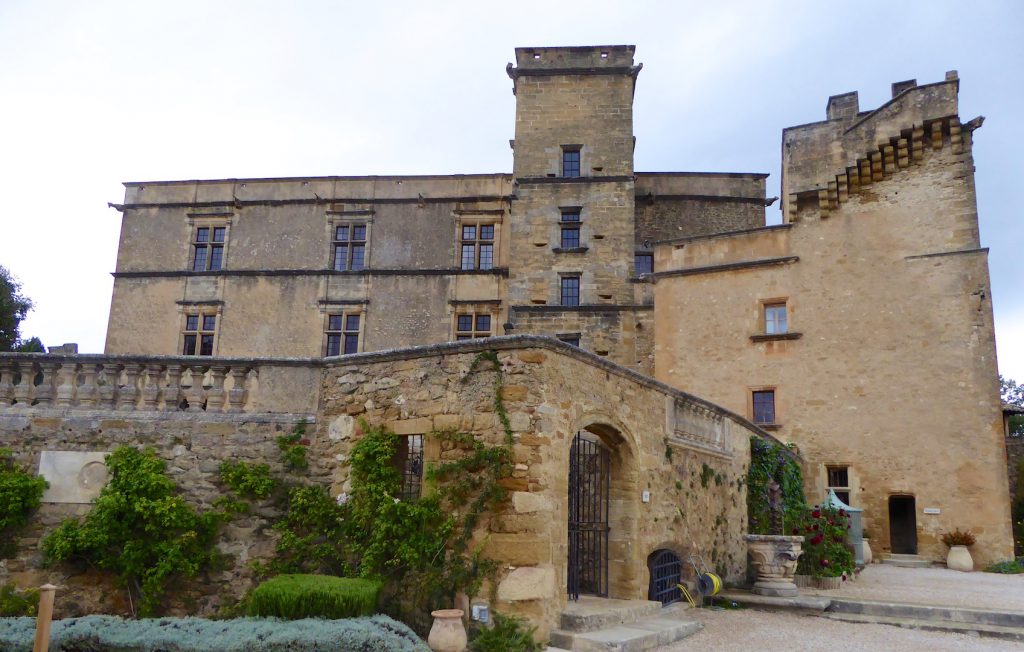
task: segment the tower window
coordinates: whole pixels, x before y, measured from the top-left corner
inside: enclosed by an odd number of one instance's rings
[[[189,355],[212,356],[213,352],[217,318],[215,314],[200,314],[185,315],[185,326],[183,330],[183,340],[182,355]]]
[[[560,278],[560,303],[564,306],[580,306],[580,276],[564,276]]]
[[[653,273],[653,254],[649,253],[635,253],[635,271],[636,275],[650,274]]]
[[[562,155],[562,176],[568,178],[575,178],[580,176],[581,162],[581,153],[579,148],[564,148]]]
[[[367,234],[367,228],[365,224],[342,224],[335,227],[333,243],[333,269],[337,271],[358,271],[365,268],[365,254]]]
[[[771,335],[780,334],[788,333],[788,324],[787,307],[785,302],[764,304],[764,316],[765,334]]]
[[[490,313],[469,313],[456,315],[456,340],[465,340],[488,337],[492,336],[492,319]]]
[[[461,270],[488,270],[494,267],[494,252],[495,226],[491,224],[463,224],[461,228],[461,245],[460,266]]]

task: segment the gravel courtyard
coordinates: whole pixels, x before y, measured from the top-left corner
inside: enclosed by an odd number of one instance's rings
[[[993,609],[1024,612],[1024,574],[1008,575],[978,572],[964,573],[943,568],[905,568],[880,564],[871,564],[861,573],[855,582],[848,582],[841,589],[833,591],[820,591],[802,588],[801,593],[831,597],[984,609]]]
[[[747,610],[715,612],[704,609],[686,611],[685,618],[704,623],[704,629],[696,634],[673,645],[659,648],[659,652],[689,652],[693,650],[713,650],[722,652],[760,650],[772,651],[833,650],[847,652],[878,652],[895,649],[901,652],[924,651],[944,652],[949,651],[1007,651],[1022,652],[1024,643],[954,634],[913,630],[883,625],[846,623],[819,617]]]

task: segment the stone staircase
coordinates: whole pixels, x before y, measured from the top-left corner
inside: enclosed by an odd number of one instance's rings
[[[684,619],[688,605],[678,603],[664,608],[659,602],[636,600],[619,600],[582,596],[577,602],[570,601],[561,615],[560,628],[550,633],[550,650],[569,650],[575,652],[641,652],[673,643],[693,634],[703,628],[701,624]]]
[[[969,634],[1024,642],[1024,612],[894,603],[860,600],[833,599],[824,616],[838,621],[885,624],[908,628]]]
[[[913,568],[927,568],[932,566],[932,562],[917,555],[907,554],[891,554],[881,559],[881,563],[902,567]]]

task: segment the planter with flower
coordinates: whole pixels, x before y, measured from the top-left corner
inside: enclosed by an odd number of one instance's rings
[[[968,549],[968,547],[974,544],[976,540],[975,536],[969,530],[963,531],[957,530],[945,533],[941,539],[943,543],[949,547],[949,551],[947,555],[947,568],[960,571],[967,572],[973,571],[973,560]]]
[[[792,533],[804,535],[804,553],[798,563],[797,574],[811,578],[808,583],[816,588],[827,589],[837,589],[846,581],[852,577],[855,567],[854,556],[847,543],[847,539],[850,522],[849,514],[843,509],[839,509],[826,505],[816,506],[806,511],[802,524],[793,528]]]
[[[753,591],[761,595],[780,596],[794,596],[799,593],[793,580],[803,541],[803,536],[788,536],[784,534],[786,526],[796,522],[805,504],[801,469],[794,454],[790,450],[755,437],[751,439],[751,466],[747,477],[749,534],[745,537],[751,562],[756,575]]]

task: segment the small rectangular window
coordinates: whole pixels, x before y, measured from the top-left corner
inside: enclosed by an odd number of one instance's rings
[[[580,231],[579,227],[569,227],[563,226],[561,229],[561,234],[560,247],[563,249],[574,249],[580,247]]]
[[[217,318],[216,314],[200,314],[185,315],[185,326],[183,330],[183,340],[182,355],[188,355],[213,356]]]
[[[785,303],[772,303],[764,305],[764,312],[765,334],[771,335],[776,334],[783,334],[788,332],[787,307]]]
[[[491,329],[492,321],[491,313],[468,313],[456,315],[456,326],[455,339],[458,341],[489,337],[493,334]]]
[[[359,353],[359,346],[360,314],[330,314],[328,318],[328,322],[326,334],[326,355],[330,357],[345,354]]]
[[[494,224],[463,224],[461,229],[460,270],[488,270],[494,267],[494,250],[495,228]]]
[[[653,254],[649,253],[635,253],[635,272],[637,276],[653,273]]]
[[[204,227],[196,227],[192,245],[192,271],[218,271],[224,268],[224,249],[226,241],[227,227]]]
[[[560,280],[560,303],[564,306],[580,306],[580,276],[563,276]]]
[[[580,176],[581,153],[579,149],[574,148],[572,149],[563,149],[562,160],[562,177],[575,178]]]
[[[576,334],[568,335],[558,335],[557,338],[561,341],[576,347],[580,347],[580,335]]]
[[[755,424],[776,424],[775,403],[775,390],[761,390],[752,392],[753,414],[753,420]]]
[[[561,222],[580,222],[580,214],[579,210],[576,209],[572,210],[563,210],[561,213]]]
[[[852,505],[850,498],[851,493],[850,488],[848,467],[831,466],[827,467],[828,481],[829,488],[833,490],[839,499],[848,505]]]
[[[365,224],[353,224],[349,225],[336,225],[332,244],[333,250],[332,263],[334,271],[359,271],[365,269],[365,253],[367,233],[367,228]]]

